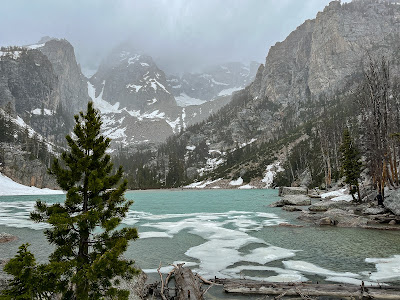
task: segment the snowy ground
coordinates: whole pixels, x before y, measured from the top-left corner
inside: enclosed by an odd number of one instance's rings
[[[40,188],[26,186],[15,182],[9,178],[0,173],[0,196],[19,195],[34,195],[57,194],[62,194],[63,192],[59,190],[43,189],[38,189]]]
[[[347,189],[346,188],[342,188],[342,189],[337,190],[321,194],[321,198],[327,200],[325,199],[329,199],[333,201],[347,201],[349,202],[353,200],[352,196],[350,195],[349,194]]]

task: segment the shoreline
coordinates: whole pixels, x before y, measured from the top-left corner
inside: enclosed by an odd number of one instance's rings
[[[400,216],[395,214],[386,207],[382,207],[375,204],[375,202],[369,201],[358,203],[344,199],[350,195],[344,195],[342,190],[335,190],[319,195],[309,194],[307,189],[284,187],[286,188],[280,189],[280,200],[271,204],[270,207],[279,207],[283,210],[297,214],[296,219],[311,225],[320,227],[327,226],[345,228],[359,228],[373,230],[385,230],[400,231]],[[333,196],[323,198],[324,194]],[[283,224],[279,226],[292,226],[289,224]]]

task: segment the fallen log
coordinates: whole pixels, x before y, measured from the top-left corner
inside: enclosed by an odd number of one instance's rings
[[[384,286],[372,287],[343,284],[323,284],[301,283],[274,283],[260,282],[248,280],[236,279],[215,279],[214,282],[222,284],[226,293],[254,294],[263,295],[274,295],[299,296],[302,298],[312,296],[324,296],[339,297],[357,299],[400,299],[400,286]]]
[[[190,269],[181,267],[184,264],[179,264],[175,267],[174,272],[175,282],[177,294],[177,299],[182,300],[188,300],[186,299],[195,300],[203,300],[203,292],[201,291],[200,284]]]

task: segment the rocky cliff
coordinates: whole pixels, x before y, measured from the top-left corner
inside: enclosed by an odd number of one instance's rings
[[[87,89],[87,81],[85,77],[82,73],[80,67],[77,63],[73,47],[67,40],[51,39],[42,46],[37,48],[40,51],[46,56],[51,63],[58,82],[58,90],[60,98],[61,108],[63,111],[68,113],[71,117],[78,112],[86,109],[89,99]]]
[[[370,59],[379,59],[383,56],[390,61],[392,76],[400,76],[400,5],[395,1],[360,0],[342,4],[338,1],[333,1],[312,20],[307,20],[289,35],[284,41],[276,43],[269,51],[264,64],[259,67],[253,83],[243,90],[236,93],[231,102],[201,125],[190,127],[162,150],[170,148],[176,143],[183,154],[182,158],[191,157],[193,151],[205,143],[208,148],[208,154],[202,156],[202,160],[189,160],[185,167],[193,174],[193,168],[200,175],[218,169],[217,173],[210,173],[210,177],[214,179],[218,176],[245,177],[247,181],[255,177],[261,178],[270,174],[268,167],[275,160],[284,161],[293,147],[300,144],[306,152],[320,153],[310,162],[321,167],[317,171],[324,178],[323,169],[320,165],[324,158],[320,151],[323,146],[321,140],[315,139],[318,144],[313,145],[308,134],[315,136],[316,131],[326,128],[313,129],[314,122],[330,121],[336,123],[334,136],[329,137],[325,131],[325,137],[336,141],[334,147],[339,147],[337,143],[341,134],[340,128],[346,122],[344,115],[349,116],[350,102],[349,93],[362,78],[362,74]],[[330,153],[337,156],[336,148]],[[350,118],[356,118],[356,110]],[[335,105],[335,111],[330,111]]]
[[[294,31],[283,41],[271,47],[265,62],[265,67],[261,69],[251,90],[253,97],[267,97],[273,102],[285,104],[315,99],[322,93],[328,94],[345,87],[347,83],[361,74],[363,69],[363,65],[369,56],[374,57],[384,56],[398,66],[400,57],[399,47],[400,43],[400,6],[395,3],[384,1],[359,0],[348,3],[340,4],[340,1],[333,1],[312,20],[308,20]],[[397,66],[394,70],[399,74]]]

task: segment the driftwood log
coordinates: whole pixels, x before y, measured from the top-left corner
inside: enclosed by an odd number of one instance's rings
[[[200,283],[190,269],[182,267],[182,264],[180,264],[175,267],[174,272],[175,282],[177,295],[177,299],[182,300],[190,299],[193,300],[199,300],[203,299],[203,293],[201,290],[201,285]]]
[[[192,300],[204,300],[204,294],[215,284],[203,278],[197,274],[195,275],[190,269],[182,267],[185,264],[171,265],[174,267],[168,274],[164,281],[163,276],[160,270],[161,268],[161,263],[157,270],[159,274],[160,278],[160,282],[155,283],[147,285],[147,295],[154,297],[154,296],[159,297],[164,300],[174,299],[185,300],[189,299]],[[171,278],[174,278],[175,288],[171,288],[171,291],[174,291],[172,296],[170,293],[169,283]],[[210,285],[208,289],[203,290],[202,288],[202,284]]]
[[[214,279],[215,283],[223,284],[224,290],[227,293],[254,294],[262,295],[295,296],[301,297],[303,299],[312,296],[322,296],[339,297],[353,299],[400,299],[400,286],[379,286],[381,287],[360,286],[344,284],[322,284],[300,283],[271,283],[237,279]]]

